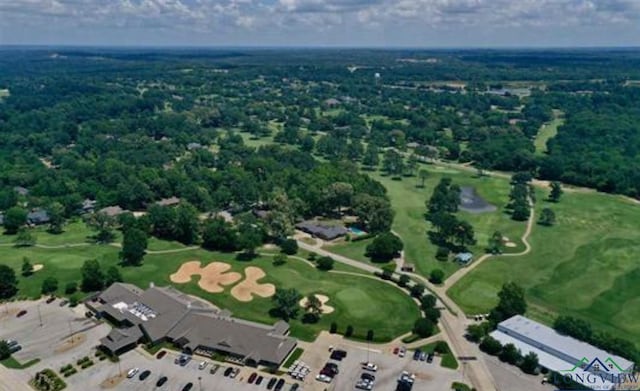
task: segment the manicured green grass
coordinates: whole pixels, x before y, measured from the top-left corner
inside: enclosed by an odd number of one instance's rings
[[[537,155],[543,155],[547,150],[547,142],[551,139],[556,136],[558,131],[558,127],[564,123],[564,118],[561,117],[559,112],[555,112],[557,116],[550,122],[543,125],[540,129],[534,141],[535,149]]]
[[[372,277],[321,271],[301,260],[290,258],[285,265],[274,267],[271,256],[260,256],[250,261],[238,261],[235,254],[211,252],[201,249],[173,253],[147,254],[141,267],[120,268],[124,280],[145,288],[151,283],[158,285],[173,285],[168,277],[185,261],[198,260],[205,264],[215,261],[228,262],[234,271],[242,272],[245,267],[252,265],[262,268],[268,274],[261,282],[272,283],[281,288],[296,288],[304,295],[319,292],[330,297],[329,305],[335,308],[335,313],[324,315],[317,324],[304,324],[299,320],[291,320],[292,334],[303,339],[313,339],[321,329],[327,330],[332,322],[336,322],[342,332],[349,324],[355,328],[355,337],[364,337],[369,329],[373,329],[376,341],[387,341],[410,330],[414,322],[419,316],[419,310],[413,301],[398,288]],[[58,294],[62,294],[67,282],[81,280],[80,268],[86,259],[97,259],[104,269],[118,263],[118,247],[90,245],[79,247],[66,247],[55,249],[4,247],[2,262],[15,269],[19,280],[19,297],[39,297],[42,281],[48,276],[55,276],[59,282]],[[268,323],[277,321],[270,314],[271,300],[267,298],[257,298],[248,303],[241,303],[230,295],[230,286],[222,294],[211,294],[199,288],[195,277],[192,282],[175,286],[188,293],[202,297],[224,308],[228,309],[241,318]],[[44,268],[28,277],[20,276],[20,270],[23,257],[28,257],[32,264],[43,264]],[[334,270],[342,272],[363,273],[357,269],[336,262]],[[301,252],[300,257],[306,257],[307,253]]]
[[[373,240],[373,238],[356,241],[343,241],[335,244],[323,246],[323,249],[353,259],[366,263],[369,263],[382,268],[384,266],[389,263],[381,262],[372,262],[371,259],[365,256],[366,248]]]
[[[558,223],[552,227],[535,226],[530,241],[533,250],[523,257],[491,258],[471,272],[450,289],[448,293],[462,308],[466,313],[486,313],[497,303],[496,295],[503,283],[512,280],[524,287],[530,307],[528,315],[550,324],[558,314],[577,316],[591,322],[595,328],[635,341],[640,339],[640,275],[637,256],[640,252],[640,237],[637,232],[640,219],[640,207],[615,196],[593,193],[566,192],[558,205],[539,200],[536,208],[549,207],[555,211]],[[540,200],[546,195],[541,192],[536,196]]]
[[[448,368],[453,370],[457,369],[459,365],[454,355],[450,353],[447,353],[442,356],[441,362],[441,366],[445,368]]]
[[[460,267],[452,261],[444,262],[436,260],[435,255],[437,247],[428,241],[427,232],[430,226],[424,216],[426,209],[425,202],[430,198],[434,188],[442,177],[448,176],[452,178],[453,182],[461,186],[472,186],[476,188],[477,192],[489,202],[498,207],[498,211],[487,213],[475,214],[462,211],[458,213],[459,218],[469,221],[473,225],[478,243],[470,248],[477,258],[482,255],[490,237],[496,229],[519,245],[510,251],[519,251],[522,247],[520,239],[526,227],[525,223],[513,221],[503,209],[508,202],[508,197],[510,190],[510,184],[506,179],[490,177],[478,177],[474,174],[453,169],[430,165],[421,165],[420,169],[427,169],[430,175],[425,184],[425,188],[417,188],[418,179],[414,177],[404,178],[400,181],[393,180],[376,172],[369,174],[375,179],[380,181],[386,188],[393,207],[396,213],[393,226],[393,230],[400,235],[404,243],[405,257],[406,261],[415,265],[418,273],[426,276],[435,268],[443,269],[448,276]]]
[[[294,362],[300,358],[304,352],[304,349],[297,347],[291,354],[287,359],[283,365],[284,368],[288,368],[292,366]]]
[[[39,358],[34,359],[27,362],[23,363],[18,362],[15,358],[11,357],[8,358],[0,361],[0,365],[1,364],[8,368],[13,369],[25,369],[34,365],[41,361],[40,360]]]

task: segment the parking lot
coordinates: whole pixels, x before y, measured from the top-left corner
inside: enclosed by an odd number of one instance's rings
[[[88,354],[90,349],[96,345],[99,339],[108,334],[110,327],[105,324],[101,324],[84,316],[84,305],[69,309],[68,305],[60,306],[60,298],[48,304],[42,299],[37,301],[5,303],[0,308],[0,339],[9,339],[17,341],[22,349],[12,355],[20,362],[27,362],[34,359],[40,359],[46,362],[56,360],[61,362],[73,360],[76,356],[81,357]],[[25,315],[16,316],[22,311],[26,311]]]
[[[464,382],[461,371],[451,370],[440,366],[440,359],[436,356],[431,364],[424,361],[413,361],[411,352],[407,352],[404,359],[388,351],[381,351],[374,345],[368,347],[364,344],[353,343],[330,335],[323,334],[316,342],[307,346],[301,360],[310,365],[313,370],[305,381],[305,390],[328,390],[345,391],[358,390],[354,387],[363,373],[369,373],[375,375],[375,381],[372,391],[379,390],[395,390],[398,378],[403,371],[415,374],[414,391],[440,390],[449,390],[453,381]],[[327,361],[338,363],[339,374],[328,384],[314,379]],[[329,346],[346,351],[348,355],[340,361],[330,360]],[[378,366],[377,371],[373,372],[363,370],[361,365],[365,362],[372,362]]]
[[[209,360],[206,368],[201,371],[198,367],[203,358],[196,356],[184,367],[174,363],[177,353],[171,351],[160,360],[138,349],[126,353],[120,357],[120,364],[102,363],[95,367],[81,372],[67,379],[71,390],[100,389],[105,380],[117,376],[120,369],[124,374],[132,368],[139,368],[139,372],[131,379],[126,378],[110,389],[117,390],[180,390],[189,382],[193,383],[192,391],[213,391],[232,390],[247,391],[265,389],[269,379],[274,376],[264,373],[260,373],[264,378],[262,385],[248,384],[248,377],[257,370],[247,367],[238,367],[240,371],[234,380],[223,375],[224,370],[232,364],[216,363],[222,366],[214,375],[210,374],[210,369],[215,362]],[[156,387],[156,383],[161,376],[167,376],[167,382],[160,387]],[[144,380],[139,379],[140,374],[146,370],[152,371],[150,375]],[[282,390],[288,391],[293,383],[290,379],[286,379],[287,383]]]

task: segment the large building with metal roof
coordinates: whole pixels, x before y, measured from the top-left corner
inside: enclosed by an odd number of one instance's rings
[[[522,356],[532,352],[538,356],[539,364],[544,367],[561,375],[570,377],[572,380],[594,389],[603,390],[612,389],[620,374],[632,373],[634,369],[634,363],[628,360],[595,347],[589,344],[559,333],[552,328],[520,315],[516,315],[498,324],[497,330],[489,334],[503,345],[512,344],[521,351]]]
[[[185,351],[210,356],[217,352],[230,356],[235,360],[252,366],[263,365],[279,366],[282,362],[293,350],[297,344],[296,340],[288,336],[289,324],[281,320],[270,326],[233,318],[229,311],[218,309],[207,302],[182,293],[171,287],[151,287],[144,291],[131,284],[115,283],[95,298],[94,302],[87,303],[97,314],[107,319],[115,326],[109,334],[100,341],[103,348],[116,355],[130,349],[142,342],[156,344],[165,341],[171,342]]]

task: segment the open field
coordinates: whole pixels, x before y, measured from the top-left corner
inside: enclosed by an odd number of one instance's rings
[[[199,260],[204,266],[211,262],[220,261],[231,265],[230,271],[244,274],[246,268],[253,266],[263,270],[266,276],[260,280],[260,284],[273,284],[277,287],[298,289],[304,296],[315,292],[330,297],[330,305],[335,308],[334,312],[323,317],[318,324],[303,325],[298,319],[291,322],[294,336],[311,340],[320,330],[329,328],[331,322],[335,321],[342,333],[349,324],[355,328],[355,337],[363,337],[369,328],[374,330],[376,340],[389,340],[410,330],[419,312],[413,301],[396,287],[369,276],[362,276],[320,271],[310,265],[306,261],[290,258],[286,265],[274,266],[270,256],[260,256],[251,261],[238,261],[235,254],[212,252],[200,249],[185,249],[179,252],[147,254],[142,267],[120,268],[124,280],[145,288],[152,282],[158,285],[171,285],[170,275],[176,272],[184,262]],[[49,276],[55,276],[59,282],[58,294],[62,294],[67,281],[80,281],[82,263],[88,259],[97,259],[104,269],[118,263],[118,248],[108,245],[85,245],[77,247],[64,247],[52,249],[33,247],[27,248],[3,247],[3,263],[15,268],[19,281],[19,297],[39,297],[42,281]],[[199,277],[195,275],[189,283],[176,285],[178,289],[206,299],[221,307],[229,309],[238,317],[256,321],[271,323],[276,320],[268,312],[272,308],[271,299],[256,296],[249,302],[240,302],[231,293],[234,285],[225,286],[223,293],[209,293],[198,287]],[[29,258],[32,264],[43,264],[43,269],[28,277],[19,275],[23,257]],[[356,273],[357,269],[337,263],[334,270],[343,273]],[[79,232],[69,232],[69,238],[79,237]],[[55,237],[62,243],[66,233]],[[42,238],[51,234],[41,233]]]
[[[595,193],[566,192],[558,205],[541,201],[545,194],[539,192],[537,208],[550,207],[556,212],[557,224],[552,227],[535,226],[530,240],[533,250],[525,256],[508,258],[491,258],[471,272],[450,289],[448,293],[467,313],[485,313],[497,303],[496,295],[504,281],[513,280],[525,288],[530,308],[529,315],[549,324],[557,314],[573,315],[589,320],[595,327],[635,341],[640,337],[640,285],[636,284],[640,277],[640,268],[637,262],[637,255],[640,250],[640,239],[638,235],[639,207],[619,197]]]
[[[470,222],[473,226],[476,234],[477,244],[471,248],[476,257],[484,253],[484,249],[490,236],[497,230],[516,243],[517,247],[508,249],[512,252],[520,252],[524,245],[519,240],[525,229],[525,223],[513,221],[503,210],[508,201],[510,186],[508,181],[504,179],[491,177],[478,177],[474,174],[453,169],[430,165],[423,165],[419,168],[427,169],[430,175],[425,184],[425,188],[416,188],[417,178],[404,178],[400,182],[373,172],[372,177],[380,181],[386,188],[393,207],[396,213],[393,228],[403,239],[406,261],[415,264],[417,271],[421,274],[426,275],[435,268],[442,268],[448,276],[460,267],[452,262],[442,262],[435,259],[436,247],[428,241],[426,232],[429,226],[424,217],[426,210],[425,202],[429,199],[434,188],[442,177],[451,177],[456,184],[463,186],[473,186],[482,197],[499,208],[496,212],[477,214],[460,211],[459,217]]]
[[[547,142],[551,139],[556,136],[558,131],[558,127],[564,124],[564,119],[561,112],[554,110],[554,114],[555,118],[551,122],[543,124],[539,132],[536,137],[534,142],[536,154],[541,155],[547,152]]]

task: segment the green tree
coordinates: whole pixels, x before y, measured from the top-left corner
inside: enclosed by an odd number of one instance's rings
[[[273,256],[273,265],[276,266],[281,266],[285,264],[286,264],[288,259],[286,255],[281,253]]]
[[[4,360],[7,359],[11,356],[11,352],[10,348],[5,340],[0,340],[0,360]]]
[[[18,281],[17,280],[16,275],[13,269],[6,265],[0,264],[0,299],[6,299],[10,298],[15,295],[18,291],[17,286]]]
[[[543,208],[541,212],[540,217],[538,223],[545,226],[550,226],[554,225],[556,221],[556,217],[554,211],[549,208]]]
[[[553,202],[559,202],[561,197],[563,193],[563,191],[561,183],[556,181],[552,181],[550,185],[551,189],[549,196],[549,200]]]
[[[321,301],[317,298],[315,294],[311,294],[307,296],[306,300],[305,310],[308,316],[308,320],[310,320],[310,323],[315,323],[319,320],[322,313],[322,305]]]
[[[325,193],[325,200],[330,208],[335,209],[339,215],[343,207],[351,206],[352,201],[354,193],[353,185],[343,182],[336,182],[329,185]]]
[[[65,210],[64,206],[58,202],[52,202],[47,209],[50,220],[49,225],[49,232],[55,234],[59,234],[63,232],[65,220],[64,214]]]
[[[298,245],[296,240],[294,239],[284,239],[279,243],[280,249],[281,247],[281,252],[288,255],[295,255],[298,251]]]
[[[28,257],[23,257],[22,268],[21,267],[22,273],[22,275],[26,277],[32,275],[34,271],[34,268],[30,261]]]
[[[421,283],[419,283],[412,285],[412,287],[410,289],[411,295],[414,297],[421,297],[424,293],[426,289],[425,285]]]
[[[42,294],[46,295],[51,294],[57,291],[58,287],[58,281],[55,277],[51,276],[45,278],[42,282],[41,290]]]
[[[348,325],[345,331],[345,337],[347,337],[347,338],[352,336],[354,332],[354,329],[352,325]]]
[[[320,257],[316,262],[316,265],[318,269],[325,271],[331,270],[334,266],[334,262],[333,258],[326,256],[322,256],[324,257]]]
[[[120,253],[120,257],[123,265],[130,266],[139,266],[142,262],[143,258],[145,254],[148,242],[147,234],[141,230],[136,228],[131,228],[123,233],[122,249]]]
[[[107,243],[112,242],[115,236],[114,231],[116,224],[116,220],[115,218],[104,213],[97,212],[90,215],[86,222],[87,225],[93,230],[97,232],[95,238],[97,243]]]
[[[65,285],[65,294],[69,295],[74,294],[77,290],[78,287],[77,282],[73,281],[69,282]]]
[[[466,221],[458,221],[457,227],[455,227],[453,239],[456,244],[462,248],[465,248],[469,245],[474,245],[476,242],[474,230],[472,225]]]
[[[539,366],[539,360],[537,354],[533,352],[529,352],[528,354],[523,357],[520,367],[522,371],[528,374],[532,374],[532,375],[536,374]]]
[[[503,236],[501,232],[496,230],[488,240],[488,244],[487,251],[488,252],[492,254],[499,254],[502,252],[503,240]]]
[[[81,286],[82,291],[87,292],[100,291],[104,286],[104,275],[97,260],[86,260],[81,269],[81,273],[82,277]]]
[[[472,324],[467,327],[466,336],[470,341],[478,343],[487,335],[487,326],[486,322],[481,324]]]
[[[155,204],[149,208],[148,213],[149,218],[152,228],[152,234],[158,238],[167,239],[174,239],[174,228],[177,220],[176,209],[173,207],[163,206]]]
[[[444,280],[445,274],[443,270],[439,269],[433,269],[430,273],[429,280],[431,283],[436,284],[441,284]]]
[[[480,350],[486,353],[494,356],[499,354],[502,350],[502,346],[500,342],[490,336],[485,336],[479,345]]]
[[[514,365],[518,364],[522,357],[520,351],[512,344],[510,343],[503,346],[502,350],[499,355],[499,359],[504,362]]]
[[[516,201],[513,206],[512,219],[516,221],[525,221],[529,219],[531,211],[528,202],[524,201]]]
[[[27,227],[21,227],[18,231],[17,235],[15,239],[15,243],[16,247],[27,247],[34,246],[36,242],[36,237],[32,233]]]
[[[377,147],[373,143],[369,143],[366,148],[364,154],[362,162],[363,166],[368,170],[372,170],[378,167],[379,163],[380,163],[379,158],[379,151]]]
[[[176,209],[176,217],[174,233],[175,233],[175,239],[184,244],[192,244],[197,240],[200,226],[197,209],[188,202],[182,202]]]
[[[403,287],[407,286],[410,281],[410,277],[406,274],[401,274],[398,281],[398,286]]]
[[[293,288],[289,289],[285,289],[277,288],[272,300],[275,306],[274,310],[277,315],[286,321],[296,318],[300,309],[299,302],[301,300],[302,296],[299,291]]]
[[[5,212],[3,222],[4,227],[7,234],[16,234],[20,228],[26,224],[27,220],[27,211],[20,207],[12,207]]]
[[[527,309],[527,304],[524,295],[524,291],[520,286],[513,282],[507,282],[502,287],[501,291],[498,293],[499,301],[498,305],[490,312],[489,319],[496,324],[515,315],[523,315]]]
[[[416,187],[423,188],[425,187],[425,183],[427,179],[429,176],[429,172],[425,169],[420,169],[418,172],[418,178],[420,182],[420,184]]]
[[[386,232],[378,235],[366,248],[366,256],[377,262],[386,262],[391,260],[399,255],[403,248],[403,243],[399,237],[390,232]]]
[[[413,329],[413,333],[417,335],[422,338],[426,338],[431,336],[434,332],[436,327],[432,321],[426,318],[421,318],[415,321]]]
[[[393,222],[394,216],[394,212],[389,201],[385,198],[373,196],[365,193],[355,195],[353,202],[353,213],[358,219],[358,224],[369,233],[376,233],[389,231]]]
[[[221,217],[215,217],[217,218],[207,220],[204,224],[202,236],[202,246],[207,249],[211,250],[226,251],[235,251],[237,248],[237,240],[238,234],[232,224],[226,221]]]
[[[383,170],[386,174],[391,176],[395,178],[400,178],[403,174],[405,170],[405,164],[402,155],[392,148],[390,148],[385,152],[382,164]]]
[[[249,225],[244,227],[239,230],[240,231],[237,242],[239,248],[243,250],[245,255],[251,257],[255,255],[255,250],[261,245],[263,240],[263,236],[262,232],[260,228],[254,225]]]
[[[105,275],[104,285],[107,287],[111,285],[116,282],[123,282],[123,279],[121,274],[119,270],[116,266],[111,266],[106,270]]]

